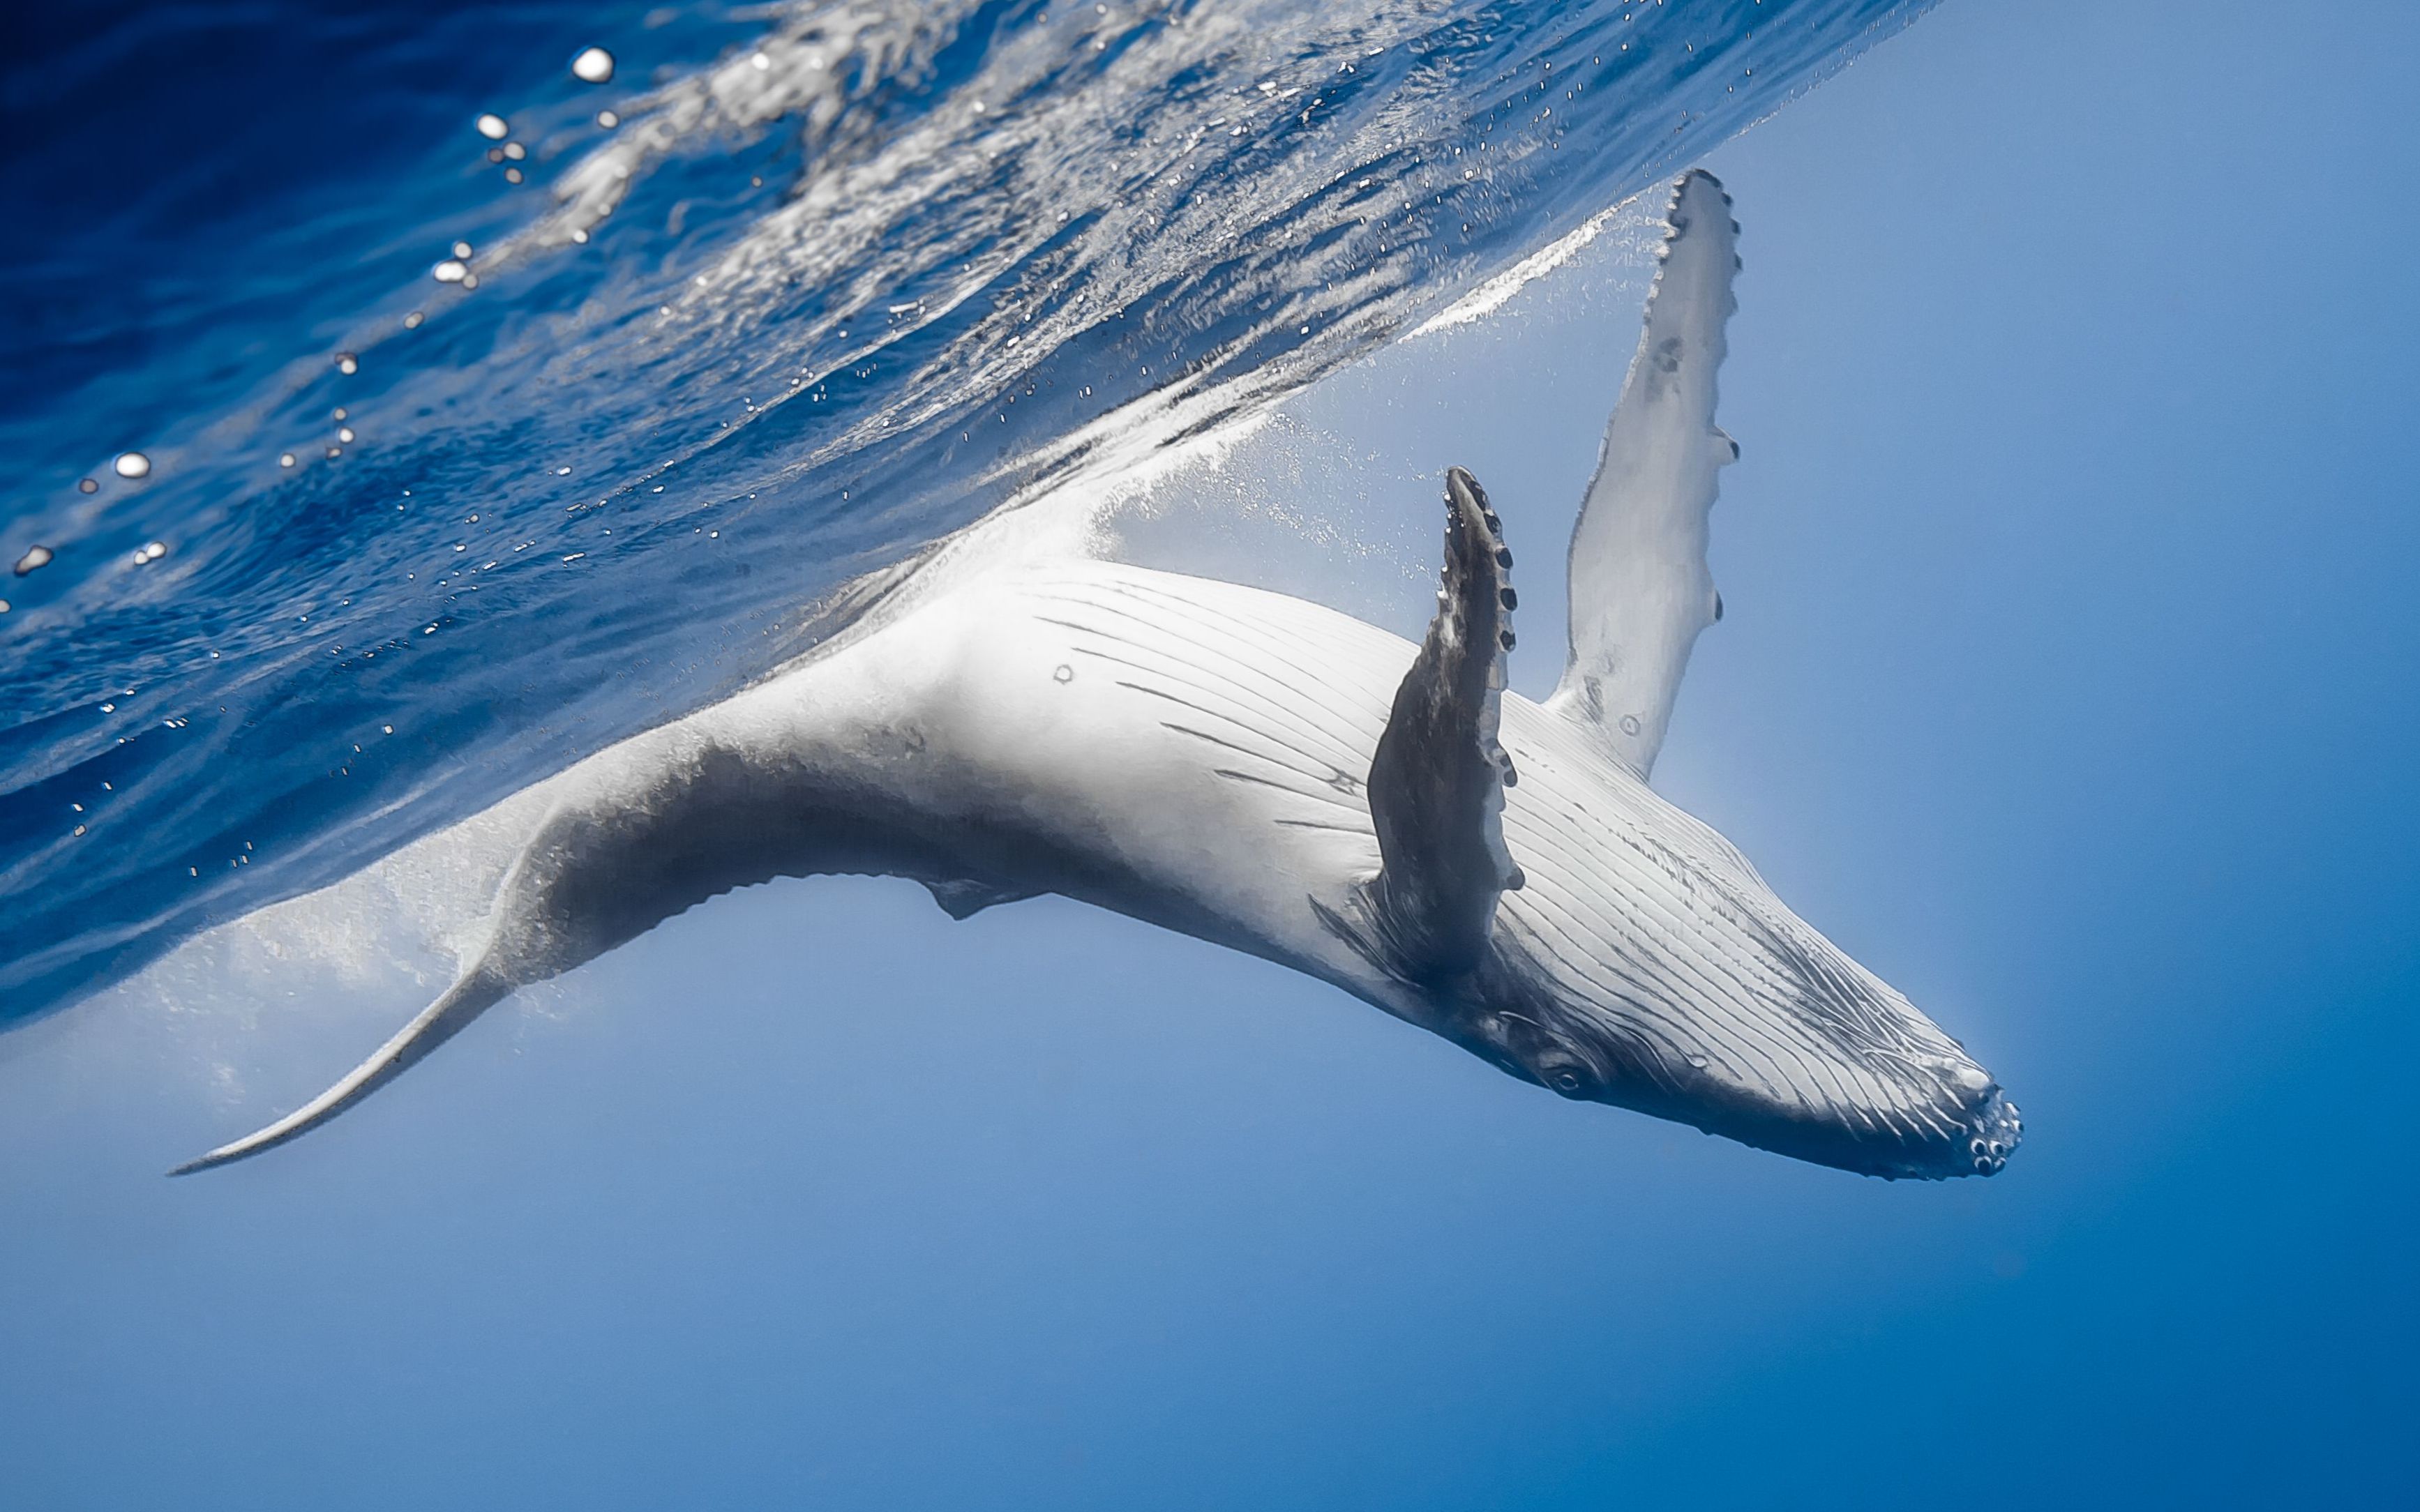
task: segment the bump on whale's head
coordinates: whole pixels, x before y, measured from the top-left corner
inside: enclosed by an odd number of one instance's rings
[[[1627,1107],[1809,1162],[1892,1180],[1997,1175],[2022,1140],[2022,1118],[1990,1073],[1922,1012],[1772,901],[1770,917],[1722,908],[1687,919],[1651,945],[1590,960],[1575,959],[1572,935],[1499,926],[1496,955],[1466,1022],[1466,1044],[1512,1073],[1569,1098]]]

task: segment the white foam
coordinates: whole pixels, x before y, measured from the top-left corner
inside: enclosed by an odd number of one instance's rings
[[[1624,214],[1644,221],[1643,195],[1636,195],[1595,214],[1573,231],[1477,287],[1409,332],[1406,339],[1413,340],[1477,322],[1496,313],[1529,285],[1568,264]]]

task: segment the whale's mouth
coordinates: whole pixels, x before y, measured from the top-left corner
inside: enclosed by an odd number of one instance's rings
[[[1998,1174],[2023,1140],[2022,1114],[1985,1070],[1961,1054],[1861,1057],[1864,1069],[1894,1072],[1865,1087],[1862,1100],[1840,1098],[1851,1060],[1792,1063],[1796,1075],[1780,1087],[1704,1055],[1658,1053],[1638,1037],[1533,995],[1517,1010],[1499,1006],[1475,1019],[1469,1047],[1510,1073],[1573,1100],[1625,1107],[1814,1164],[1889,1180],[1938,1180]]]
[[[1966,1102],[1962,1087],[1948,1094],[1964,1107],[1936,1101],[1917,1130],[1900,1130],[1895,1137],[1879,1137],[1863,1119],[1854,1127],[1827,1119],[1806,1121],[1792,1119],[1759,1130],[1724,1130],[1746,1141],[1820,1163],[1890,1180],[1939,1180],[1999,1174],[2023,1140],[2023,1120],[2017,1105],[1976,1068],[1968,1068],[1966,1076],[1984,1085]]]
[[[1912,1129],[1902,1116],[1895,1129],[1879,1128],[1870,1117],[1841,1118],[1838,1109],[1808,1119],[1807,1110],[1733,1106],[1717,1111],[1705,1105],[1720,1100],[1705,1099],[1696,1116],[1678,1115],[1701,1128],[1803,1160],[1887,1180],[1941,1180],[1999,1174],[2023,1140],[2023,1123],[2019,1109],[1995,1085],[1956,1112],[1953,1105],[1936,1101]],[[1646,1100],[1609,1087],[1598,1100],[1673,1116]]]
[[[1676,977],[1670,989],[1625,997],[1582,995],[1576,974],[1558,981],[1525,936],[1498,930],[1494,965],[1452,1037],[1508,1072],[1570,1099],[1624,1107],[1811,1163],[1890,1180],[1937,1180],[1998,1174],[2023,1140],[2022,1116],[1993,1075],[1901,997],[1834,951],[1835,964],[1804,951],[1792,964],[1801,965],[1767,1001],[1699,992]]]

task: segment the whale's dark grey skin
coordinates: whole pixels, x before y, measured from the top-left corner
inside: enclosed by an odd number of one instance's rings
[[[365,1062],[307,1106],[180,1169],[249,1157],[315,1127],[400,1073],[514,989],[569,970],[718,892],[780,876],[858,872],[917,878],[954,915],[1044,892],[1061,893],[1304,970],[1562,1096],[1621,1105],[1812,1162],[1890,1178],[1996,1173],[2020,1138],[2018,1111],[1956,1041],[1788,910],[1730,843],[1647,785],[1694,638],[1721,613],[1705,564],[1707,517],[1734,443],[1713,424],[1738,231],[1718,182],[1699,171],[1674,185],[1664,255],[1641,339],[1570,548],[1571,657],[1559,687],[1541,704],[1503,689],[1516,600],[1501,523],[1477,482],[1457,469],[1446,478],[1446,560],[1435,619],[1419,646],[1319,605],[1231,584],[1084,559],[1016,565],[959,581],[914,571],[866,584],[867,611],[823,648],[725,702],[610,748],[539,785],[546,816],[504,877],[486,933],[456,983]]]

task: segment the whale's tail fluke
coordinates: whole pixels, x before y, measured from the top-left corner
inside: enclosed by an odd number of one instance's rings
[[[168,1172],[172,1176],[180,1176],[241,1160],[291,1140],[342,1113],[441,1045],[517,985],[483,962],[461,978],[362,1064],[305,1105],[250,1134],[218,1148]]]

